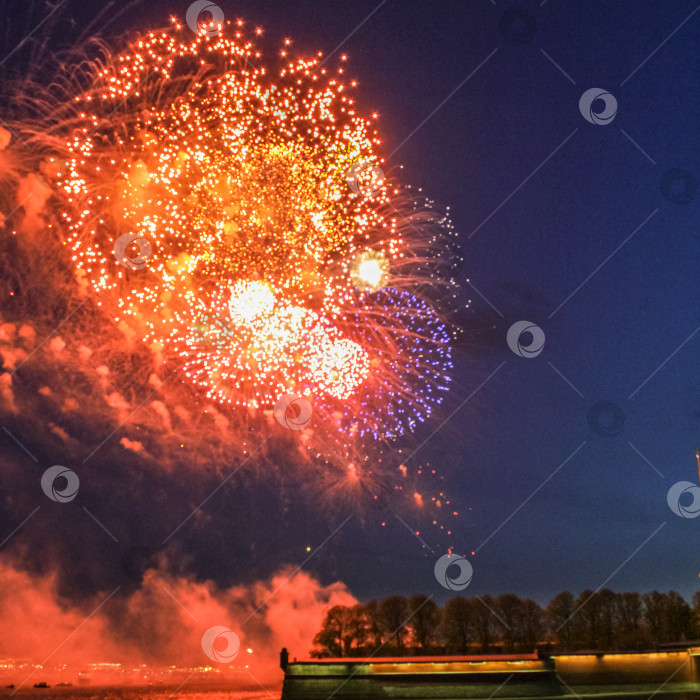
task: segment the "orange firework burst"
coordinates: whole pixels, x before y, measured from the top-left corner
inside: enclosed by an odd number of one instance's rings
[[[282,396],[303,387],[315,387],[337,399],[345,399],[362,383],[369,370],[368,354],[356,343],[341,337],[338,330],[316,313],[300,306],[279,302],[269,284],[258,281],[238,281],[228,290],[211,295],[206,305],[200,302],[198,311],[176,316],[181,323],[175,323],[168,343],[185,359],[184,372],[196,383],[207,389],[209,397],[228,402],[235,402],[245,395],[249,405],[268,406]]]
[[[105,61],[75,100],[75,127],[48,170],[54,174],[68,236],[66,240],[79,276],[99,292],[99,303],[166,358],[179,358],[185,375],[213,400],[268,410],[283,393],[309,396],[344,428],[383,437],[414,428],[440,402],[449,380],[451,336],[426,298],[412,293],[418,284],[429,290],[433,275],[417,252],[431,243],[420,239],[422,228],[410,223],[412,241],[406,241],[400,192],[383,176],[380,141],[369,120],[359,115],[339,74],[330,74],[319,58],[290,60],[283,51],[278,69],[272,70],[238,24],[214,37],[189,34],[175,19],[167,30],[144,34],[120,54]]]

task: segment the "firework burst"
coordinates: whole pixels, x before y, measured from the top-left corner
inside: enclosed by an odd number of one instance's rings
[[[143,33],[122,52],[91,68],[71,101],[72,115],[52,130],[51,156],[42,166],[56,196],[67,247],[78,279],[97,293],[98,304],[121,325],[183,371],[182,375],[215,402],[268,412],[283,393],[309,397],[316,414],[348,436],[393,437],[414,429],[442,400],[450,381],[452,332],[434,308],[447,269],[444,241],[454,233],[447,217],[439,217],[423,197],[401,188],[382,172],[381,143],[371,120],[359,115],[341,67],[332,72],[320,58],[292,59],[286,46],[274,60],[265,60],[239,21],[215,36],[193,35],[175,19],[165,31]]]

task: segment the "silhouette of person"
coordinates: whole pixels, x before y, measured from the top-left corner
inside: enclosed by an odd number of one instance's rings
[[[284,672],[288,666],[289,660],[289,654],[286,647],[281,649],[280,656],[280,667]]]

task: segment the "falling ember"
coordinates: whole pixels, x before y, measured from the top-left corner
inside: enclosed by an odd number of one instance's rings
[[[415,492],[413,496],[415,502],[417,506],[422,508],[424,505],[422,495],[417,492]]]

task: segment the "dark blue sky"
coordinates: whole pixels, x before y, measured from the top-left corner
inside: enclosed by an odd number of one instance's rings
[[[415,465],[428,458],[439,470],[462,515],[450,541],[425,540],[440,555],[448,543],[471,559],[475,574],[467,594],[513,592],[544,602],[563,589],[677,590],[688,597],[700,587],[700,520],[677,517],[667,506],[666,495],[673,482],[698,479],[693,448],[700,440],[699,200],[691,186],[700,176],[700,7],[695,0],[666,2],[550,0],[517,4],[499,0],[351,2],[220,0],[226,19],[240,17],[263,28],[273,40],[292,37],[296,50],[333,52],[341,43],[364,110],[380,112],[380,125],[391,167],[403,165],[402,180],[421,188],[441,205],[450,206],[464,255],[463,279],[473,304],[463,315],[465,338],[457,358],[454,388],[444,410],[424,429],[423,439],[463,404],[411,460]],[[435,558],[396,518],[381,529],[375,521],[348,523],[305,567],[326,582],[342,579],[359,598],[425,591],[442,601],[450,596],[432,576]],[[185,13],[188,4],[149,0],[125,12],[106,32],[161,25],[170,13]],[[314,533],[313,515],[295,522],[295,533],[259,533],[279,538],[291,564],[303,562],[300,537],[319,545],[341,521],[326,523]],[[535,358],[518,357],[505,343],[509,326],[523,319],[538,325],[546,335],[543,351]],[[608,125],[590,124],[579,110],[579,97],[590,88],[601,88],[615,97],[618,111]],[[621,431],[611,438],[591,429],[587,413],[599,401],[613,402],[625,416]],[[72,2],[69,10],[78,25],[90,22],[93,2]],[[201,575],[212,575],[206,544],[192,540],[182,547],[200,551]],[[663,174],[675,169],[689,174],[685,203],[678,172],[664,193]]]
[[[700,437],[700,333],[694,336],[630,399],[630,395],[699,327],[700,242],[697,226],[700,197],[685,204],[669,202],[659,189],[663,174],[674,167],[700,177],[699,13],[695,2],[488,2],[396,2],[388,0],[342,45],[366,105],[379,111],[388,154],[403,143],[389,163],[404,165],[404,178],[450,208],[463,245],[465,276],[498,312],[471,289],[472,309],[466,317],[466,347],[458,364],[457,387],[448,405],[455,408],[499,366],[506,363],[413,458],[433,459],[465,510],[453,544],[464,554],[477,549],[471,593],[514,591],[544,601],[561,589],[598,588],[641,546],[639,550],[606,584],[617,590],[677,589],[688,596],[698,588],[698,520],[677,518],[666,504],[666,491],[679,479],[697,479],[693,450]],[[431,559],[399,522],[385,541],[361,530],[343,541],[352,549],[353,564],[345,567],[339,543],[335,553],[339,574],[361,596],[420,589],[442,595],[432,576]],[[379,3],[257,2],[237,3],[231,11],[294,38],[297,45],[334,50]],[[506,345],[506,329],[523,318],[541,326],[546,336],[544,351],[534,359],[518,358]],[[578,109],[580,95],[596,86],[614,95],[619,108],[611,124],[589,124]],[[626,416],[622,431],[613,438],[593,433],[587,421],[588,409],[603,399],[617,404]],[[553,473],[585,440],[585,445],[552,477]]]

